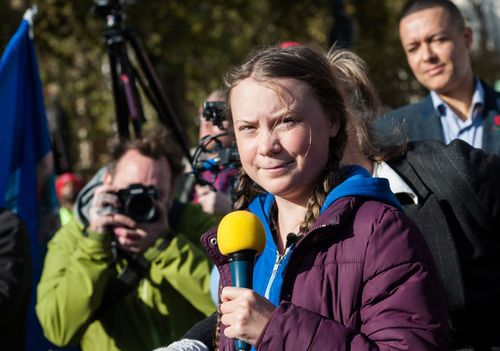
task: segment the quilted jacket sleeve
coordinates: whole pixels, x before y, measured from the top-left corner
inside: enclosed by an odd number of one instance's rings
[[[394,209],[385,206],[385,211],[369,226],[371,233],[367,241],[364,255],[360,301],[355,303],[359,305],[355,318],[359,318],[355,328],[349,328],[334,319],[328,319],[317,313],[285,301],[278,306],[257,343],[258,350],[358,350],[447,350],[447,319],[446,304],[432,259],[420,233],[411,221]],[[342,293],[342,281],[338,280],[338,286],[332,286],[332,296]],[[357,217],[363,218],[363,206],[359,211]],[[337,303],[334,298],[327,303]],[[310,297],[314,299],[314,291]]]

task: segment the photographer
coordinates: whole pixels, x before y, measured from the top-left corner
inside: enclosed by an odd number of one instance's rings
[[[207,97],[202,107],[200,107],[198,119],[199,127],[199,139],[204,153],[203,158],[210,160],[218,159],[218,151],[227,150],[235,145],[234,135],[228,131],[228,121],[223,118],[223,110],[224,98],[222,90],[213,90]],[[193,202],[200,205],[205,212],[223,216],[232,210],[232,201],[231,196],[237,172],[235,168],[222,165],[218,168],[215,177],[212,171],[207,170],[200,175],[205,180],[212,183],[216,191],[207,185],[198,184],[194,186]]]
[[[173,144],[167,144],[171,139],[162,128],[140,139],[120,144],[112,155],[112,160],[102,177],[102,185],[94,178],[77,201],[75,219],[59,231],[49,243],[41,280],[38,287],[37,315],[48,339],[58,346],[80,346],[82,350],[149,350],[176,339],[194,323],[215,310],[209,294],[210,263],[199,247],[199,235],[215,224],[214,218],[202,212],[198,206],[181,205],[173,199],[173,183],[182,170],[181,155]],[[87,212],[86,202],[91,205]]]

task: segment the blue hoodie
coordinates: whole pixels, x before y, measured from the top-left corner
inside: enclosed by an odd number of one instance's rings
[[[283,275],[289,260],[290,254],[294,247],[293,244],[287,248],[284,254],[281,257],[271,231],[270,220],[270,212],[275,200],[273,194],[264,194],[254,199],[249,206],[249,210],[260,218],[264,226],[266,233],[266,245],[264,251],[256,258],[256,262],[254,267],[253,286],[253,290],[264,296],[277,306],[279,302],[281,288],[283,281]],[[332,204],[340,198],[350,196],[357,196],[364,197],[386,203],[397,208],[402,211],[402,207],[390,189],[388,180],[384,178],[373,178],[365,169],[358,166],[350,166],[346,168],[348,174],[347,179],[332,190],[328,195],[320,211],[321,214]]]
[[[287,248],[284,255],[280,256],[278,249],[271,232],[270,221],[270,212],[276,198],[271,194],[265,194],[255,198],[249,205],[249,210],[258,216],[263,224],[266,232],[266,245],[263,252],[256,259],[253,276],[253,290],[269,299],[274,305],[278,306],[283,277],[290,255],[294,247],[293,244]],[[346,169],[348,175],[346,180],[333,189],[328,195],[320,211],[321,214],[332,204],[340,198],[350,196],[360,196],[386,203],[403,211],[402,207],[390,189],[388,180],[384,178],[373,178],[365,169],[358,166],[349,166]],[[218,293],[219,273],[215,266],[211,276],[211,293],[215,302],[218,303]],[[251,350],[255,350],[252,346]]]

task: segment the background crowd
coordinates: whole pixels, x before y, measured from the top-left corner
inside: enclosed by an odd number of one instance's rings
[[[194,122],[200,104],[211,91],[220,88],[222,76],[230,65],[239,64],[253,48],[289,40],[310,43],[327,48],[336,41],[354,49],[370,66],[370,76],[378,89],[383,105],[392,109],[417,100],[425,95],[426,91],[414,78],[407,64],[399,41],[397,17],[405,0],[339,0],[253,1],[211,1],[159,3],[153,0],[127,1],[122,5],[126,25],[136,31],[149,55],[184,130],[192,145],[196,143],[197,129]],[[92,14],[90,10],[96,1],[84,0],[74,3],[57,0],[7,0],[0,3],[0,50],[4,48],[17,27],[26,8],[35,3],[39,10],[34,29],[41,74],[43,78],[49,124],[56,140],[55,148],[62,171],[75,170],[88,178],[106,161],[110,143],[117,136],[106,45],[102,39],[106,23],[102,16]],[[494,0],[472,1],[456,0],[475,34],[471,57],[478,75],[492,86],[498,80],[500,44],[498,32],[499,4]],[[148,119],[155,120],[154,111],[149,111]]]
[[[487,315],[500,313],[500,242],[495,232],[500,224],[500,94],[495,91],[499,63],[495,60],[496,38],[488,31],[498,9],[494,3],[468,6],[447,0],[415,0],[404,4],[397,1],[365,2],[297,3],[286,10],[305,19],[301,27],[273,14],[277,5],[247,4],[237,11],[224,5],[158,5],[95,1],[92,16],[72,17],[89,9],[92,4],[62,5],[50,1],[40,7],[36,18],[26,17],[2,55],[0,75],[4,81],[24,80],[35,87],[22,110],[8,107],[23,97],[10,88],[0,88],[0,104],[5,105],[8,123],[2,127],[4,161],[1,175],[0,270],[0,348],[8,350],[145,350],[169,345],[166,350],[234,350],[233,338],[244,340],[256,349],[333,349],[500,350],[500,340],[494,323],[486,323]],[[145,41],[161,80],[173,83],[165,88],[173,115],[192,150],[188,156],[176,142],[179,136],[160,125],[154,106],[145,105],[144,134],[119,139],[111,112],[113,90],[102,72],[110,69],[95,43],[105,11],[146,31]],[[231,287],[227,260],[218,252],[215,228],[221,217],[235,209],[247,209],[261,218],[268,240],[254,267],[255,292]],[[235,35],[225,27],[251,17],[250,12],[265,13],[274,27],[260,38],[255,27],[223,46],[226,56],[207,44]],[[182,31],[182,23],[191,25],[174,41],[188,41],[188,35],[205,31],[207,42],[191,52],[189,44],[174,54],[163,50],[162,36]],[[126,12],[136,6],[163,19],[167,8],[175,13],[177,28],[151,29],[139,17],[127,19]],[[75,40],[72,30],[84,28],[73,63],[58,72],[48,59],[70,57],[66,44]],[[48,30],[57,24],[68,31],[57,44]],[[33,44],[34,28],[43,80],[41,85]],[[16,121],[18,115],[36,116],[38,125]],[[66,9],[67,23],[48,15]],[[225,25],[202,29],[220,17],[223,12]],[[11,1],[8,10],[25,8],[27,3]],[[386,22],[368,30],[367,18]],[[206,102],[224,104],[215,113]],[[26,55],[28,61],[11,59],[14,55]],[[70,75],[74,86],[65,93]],[[45,116],[42,89],[48,106]],[[17,151],[29,144],[32,151]],[[294,333],[299,324],[303,334]]]

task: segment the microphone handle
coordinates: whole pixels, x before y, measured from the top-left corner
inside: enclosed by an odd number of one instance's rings
[[[252,289],[253,283],[253,272],[255,257],[256,252],[252,250],[244,250],[234,253],[229,256],[229,264],[231,273],[232,285],[235,287],[247,288]],[[235,347],[236,351],[246,351],[250,350],[250,345],[242,340],[235,339]]]

